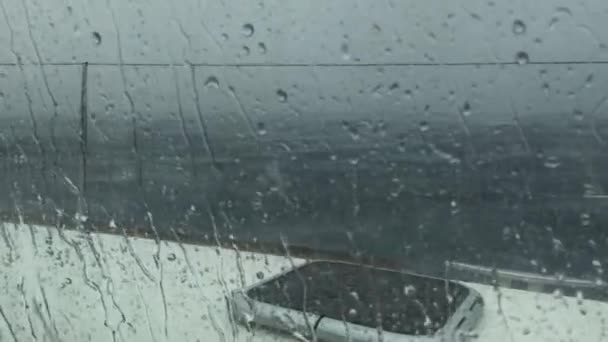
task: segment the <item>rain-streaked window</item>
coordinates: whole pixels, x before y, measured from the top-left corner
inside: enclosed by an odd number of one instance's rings
[[[604,269],[608,248],[608,89],[608,4],[601,1],[498,1],[234,0],[132,1],[0,0],[0,291],[0,341],[396,341],[403,340],[542,341],[607,341],[608,287]]]

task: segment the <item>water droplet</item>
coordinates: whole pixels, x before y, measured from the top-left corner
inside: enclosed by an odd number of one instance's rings
[[[207,87],[219,88],[219,80],[214,76],[209,76],[205,81],[204,86]]]
[[[347,121],[343,121],[342,124],[342,128],[348,132],[353,140],[357,142],[360,138],[359,132],[357,128],[358,127],[356,127]]]
[[[88,216],[83,214],[77,213],[76,212],[75,217],[76,220],[81,222],[84,223],[88,221]]]
[[[558,17],[555,17],[551,18],[551,19],[549,23],[549,29],[550,31],[554,30],[556,24],[558,24],[559,20],[559,18]]]
[[[579,121],[583,121],[584,117],[583,112],[580,110],[575,110],[573,114],[575,120]]]
[[[586,77],[585,86],[586,88],[590,88],[593,84],[593,80],[594,78],[593,74],[589,74],[587,78]]]
[[[276,93],[278,97],[279,102],[286,102],[288,97],[286,92],[284,90],[280,89],[279,88],[276,92]]]
[[[548,95],[550,90],[550,85],[546,82],[545,81],[542,85],[543,93],[544,91],[545,95]]]
[[[516,57],[516,62],[521,65],[523,65],[529,63],[529,57],[527,53],[523,51],[521,51],[517,53],[515,57]]]
[[[350,60],[351,58],[350,54],[349,53],[349,47],[347,42],[343,42],[340,47],[341,52],[342,54],[342,58],[345,60]]]
[[[531,330],[527,327],[523,329],[522,334],[525,335],[529,335],[531,332]]]
[[[582,226],[586,227],[590,225],[591,223],[591,215],[588,213],[581,213],[580,216],[580,221]]]
[[[115,106],[113,103],[110,103],[106,104],[105,108],[106,114],[110,113],[114,110]]]
[[[419,125],[419,129],[421,132],[425,132],[429,130],[429,126],[427,122],[425,121],[421,121]]]
[[[560,166],[561,164],[561,162],[556,158],[558,157],[550,156],[544,161],[544,166],[551,169],[554,169]]]
[[[229,35],[227,33],[223,33],[222,32],[221,37],[223,41],[227,41],[229,39]]]
[[[416,288],[412,285],[411,284],[404,286],[404,287],[403,291],[404,295],[408,296],[412,295],[416,292]]]
[[[525,34],[526,30],[526,26],[524,22],[523,21],[518,19],[513,22],[512,31],[515,35],[520,35]]]
[[[267,129],[266,131],[265,123],[263,122],[258,122],[257,125],[257,130],[259,135],[263,135],[262,136],[267,134]]]
[[[256,278],[260,280],[264,279],[265,276],[263,272],[260,271],[256,273]]]
[[[462,114],[465,116],[469,116],[471,113],[471,109],[470,105],[468,101],[466,101],[463,105],[462,110]]]
[[[359,159],[357,158],[350,158],[349,161],[350,164],[353,165],[357,165],[359,163]]]
[[[168,253],[167,260],[171,261],[175,261],[176,260],[176,256],[175,253],[170,253],[169,255]]]
[[[73,13],[73,8],[71,6],[67,6],[67,9],[66,7],[68,14],[68,15],[72,15]]]
[[[243,25],[242,30],[243,35],[247,37],[251,37],[254,34],[255,30],[253,25],[249,23],[247,23]]]
[[[249,56],[250,54],[250,48],[247,46],[243,46],[242,51],[242,52],[244,56]]]
[[[267,50],[267,48],[265,44],[263,42],[259,42],[258,45],[259,50],[260,54],[266,54]]]
[[[563,294],[561,290],[559,289],[555,289],[553,292],[553,297],[556,299],[561,299],[563,296]]]
[[[348,315],[352,317],[356,316],[357,314],[357,310],[353,308],[352,308],[348,311]]]
[[[92,31],[92,36],[94,44],[98,46],[101,44],[102,40],[102,38],[99,32],[95,31],[93,33]]]

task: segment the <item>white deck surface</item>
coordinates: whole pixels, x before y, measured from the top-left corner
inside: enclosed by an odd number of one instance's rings
[[[225,249],[164,242],[157,244],[152,240],[102,234],[85,234],[74,231],[60,231],[50,227],[4,224],[0,232],[0,341],[180,341],[226,342],[231,341],[292,341],[292,337],[259,330],[251,333],[229,321],[224,296],[231,290],[257,281],[261,271],[266,277],[303,260]],[[608,304],[587,300],[580,302],[573,298],[559,298],[549,295],[506,289],[500,289],[500,300],[495,290],[485,285],[471,284],[481,292],[486,303],[485,316],[479,327],[477,341],[608,341]]]

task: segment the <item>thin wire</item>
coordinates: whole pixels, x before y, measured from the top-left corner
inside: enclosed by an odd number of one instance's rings
[[[167,67],[191,66],[202,67],[282,67],[286,68],[293,67],[408,67],[412,66],[427,67],[446,67],[469,66],[505,66],[516,65],[520,66],[535,65],[608,65],[608,60],[598,60],[596,61],[531,61],[521,65],[517,62],[447,62],[443,63],[439,62],[434,63],[430,62],[397,62],[375,63],[127,63],[105,62],[88,62],[88,66],[128,66]],[[83,62],[59,62],[37,63],[28,63],[0,62],[0,66],[70,66],[81,66]]]

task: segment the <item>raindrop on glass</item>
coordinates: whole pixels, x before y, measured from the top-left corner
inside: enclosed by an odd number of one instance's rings
[[[587,78],[586,77],[585,86],[586,88],[590,88],[593,84],[594,75],[593,74],[589,74]]]
[[[577,304],[580,305],[582,305],[584,301],[584,296],[582,291],[581,290],[577,290],[576,293]]]
[[[348,311],[348,315],[352,317],[356,316],[357,314],[357,310],[353,308],[352,308]]]
[[[92,36],[94,44],[98,46],[101,44],[102,40],[102,38],[99,32],[95,31],[93,33],[92,31]]]
[[[515,35],[521,35],[525,34],[526,30],[526,26],[525,23],[521,20],[516,20],[513,22],[512,31]]]
[[[280,89],[279,88],[276,92],[279,102],[286,102],[288,97],[286,92],[284,90]]]
[[[405,286],[404,287],[403,292],[406,296],[410,296],[414,294],[416,292],[416,288],[412,285],[410,284]]]
[[[550,85],[546,82],[545,81],[542,85],[543,93],[544,91],[545,95],[548,95],[550,90]]]
[[[256,273],[256,278],[260,280],[264,279],[264,277],[265,277],[263,272],[260,271]]]
[[[559,160],[555,157],[551,156],[544,161],[544,166],[548,168],[553,169],[558,168],[561,164]]]
[[[243,25],[242,30],[243,35],[247,37],[251,37],[254,34],[255,30],[253,25],[249,23],[247,23]]]
[[[581,213],[580,216],[580,221],[582,226],[587,227],[591,224],[591,218],[590,214],[586,213]]]
[[[553,292],[553,297],[556,299],[561,299],[563,296],[563,294],[561,290],[557,289],[556,288]]]
[[[115,106],[113,103],[107,103],[105,107],[105,111],[106,113],[110,113],[114,110]]]
[[[349,133],[349,134],[354,141],[358,141],[360,139],[359,130],[353,125],[347,121],[343,121],[342,124],[342,128]]]
[[[342,54],[342,58],[345,60],[350,60],[351,58],[349,51],[349,47],[347,43],[345,42],[343,42],[340,47],[340,49]]]
[[[242,54],[245,56],[249,56],[250,54],[250,48],[247,46],[243,46],[242,50]]]
[[[523,51],[521,51],[517,53],[515,57],[516,57],[516,62],[521,65],[523,65],[529,63],[529,57],[527,53]]]
[[[176,260],[176,256],[175,253],[170,253],[169,255],[168,253],[167,260],[171,261],[175,261]]]
[[[205,81],[204,86],[207,87],[219,88],[219,83],[218,79],[214,76],[209,76]]]
[[[262,122],[258,122],[257,125],[257,131],[259,135],[263,135],[262,136],[267,134],[267,129],[266,131],[265,123]]]
[[[465,116],[469,116],[471,113],[471,108],[469,103],[468,101],[464,103],[462,109],[462,114]]]
[[[267,52],[267,48],[265,44],[263,42],[259,42],[258,45],[259,51],[261,54],[265,54]]]
[[[419,125],[419,129],[421,132],[425,132],[429,130],[429,126],[427,122],[425,121],[421,121]]]

